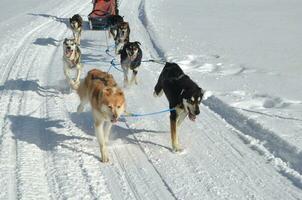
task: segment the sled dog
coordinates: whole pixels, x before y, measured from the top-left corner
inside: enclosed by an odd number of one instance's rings
[[[123,92],[117,85],[112,75],[102,71],[95,69],[89,71],[85,79],[81,81],[80,85],[77,91],[80,99],[80,103],[77,109],[78,112],[82,112],[86,103],[90,102],[91,107],[94,120],[95,133],[100,146],[101,158],[101,162],[108,162],[109,160],[107,146],[112,124],[116,122],[121,115],[125,110],[125,97]]]
[[[121,66],[123,70],[124,76],[124,87],[127,87],[129,84],[132,85],[134,81],[134,83],[137,84],[137,77],[138,69],[141,64],[142,58],[142,51],[140,47],[140,43],[136,41],[137,42],[128,42],[128,43],[124,45],[123,49],[119,52],[121,52],[120,56]],[[130,81],[130,83],[128,79],[128,73],[129,69],[132,70],[132,77]]]
[[[124,21],[122,16],[118,15],[111,15],[107,17],[107,21],[109,28],[109,38],[111,35],[114,39],[116,37],[116,33],[118,28],[118,24],[122,23]]]
[[[161,96],[164,92],[166,96],[169,103],[169,108],[172,109],[174,108],[175,110],[170,111],[170,126],[172,145],[172,150],[176,152],[181,150],[178,139],[178,135],[177,130],[187,115],[191,121],[195,121],[196,117],[200,112],[199,108],[199,104],[200,104],[205,92],[183,72],[181,68],[175,63],[171,63],[167,62],[164,67],[160,75],[157,83],[154,89],[154,96]]]
[[[75,41],[79,46],[80,44],[80,39],[82,31],[82,27],[83,21],[82,17],[78,14],[76,14],[71,18],[69,18],[71,30],[72,30]]]
[[[80,77],[82,69],[81,60],[81,53],[80,49],[77,44],[76,45],[75,39],[69,39],[65,38],[63,44],[63,56],[64,68],[64,72],[67,82],[70,84],[71,88],[76,89],[78,86],[80,82]],[[70,71],[74,69],[76,69],[77,73],[76,78],[74,81],[71,77],[70,79]]]
[[[128,22],[123,22],[119,23],[117,28],[117,32],[114,39],[115,41],[116,50],[116,54],[120,54],[120,52],[123,48],[124,45],[129,42],[130,30],[130,28]]]

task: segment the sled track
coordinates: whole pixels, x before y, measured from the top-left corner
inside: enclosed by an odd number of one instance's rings
[[[279,158],[284,162],[281,164],[276,164],[277,169],[284,175],[292,181],[298,187],[302,188],[302,153],[296,147],[285,141],[281,138],[271,131],[266,129],[258,123],[252,119],[250,119],[229,106],[216,97],[214,95],[202,103],[206,106],[238,131],[238,136],[246,143],[250,143],[257,140],[259,146],[252,146],[253,149],[257,151],[261,154],[264,154],[269,161],[274,162],[274,160]]]
[[[16,48],[16,50],[9,59],[5,67],[1,80],[3,84],[1,88],[1,105],[6,109],[1,111],[1,113],[9,113],[10,114],[2,117],[3,121],[2,132],[0,140],[1,144],[0,155],[1,163],[7,163],[3,166],[1,171],[8,172],[6,175],[1,175],[1,188],[7,191],[7,197],[2,198],[15,199],[25,198],[25,194],[29,197],[32,195],[37,197],[37,194],[30,192],[25,192],[25,188],[29,188],[27,179],[34,180],[33,183],[38,183],[42,188],[41,190],[45,189],[39,179],[44,174],[43,169],[45,168],[44,164],[39,162],[43,166],[38,167],[39,171],[40,172],[32,170],[37,167],[37,163],[35,159],[26,160],[28,157],[26,149],[30,147],[19,141],[19,137],[24,137],[22,134],[31,132],[36,133],[30,121],[21,121],[19,120],[27,111],[26,107],[28,91],[37,92],[37,91],[32,90],[31,81],[27,81],[30,76],[37,76],[31,72],[34,71],[39,71],[39,68],[34,68],[34,63],[39,53],[39,48],[32,49],[31,42],[40,33],[41,33],[48,28],[56,28],[58,25],[51,20],[36,27],[26,34],[19,42]],[[36,152],[32,152],[37,158],[41,158],[40,160],[44,160],[41,157],[43,153]],[[73,9],[68,10],[68,8],[62,12],[67,15],[72,13]],[[15,131],[13,135],[10,131],[10,127]],[[16,128],[14,123],[15,121],[20,127]],[[5,158],[11,158],[8,163]],[[60,34],[64,34],[66,30],[64,30]],[[45,195],[45,191],[39,195]],[[48,184],[45,181],[44,186]],[[38,123],[36,127],[40,127]],[[35,191],[39,194],[39,190]]]

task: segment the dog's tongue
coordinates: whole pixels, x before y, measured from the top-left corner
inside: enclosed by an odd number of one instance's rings
[[[71,50],[66,49],[65,53],[67,57],[70,57],[73,51]]]
[[[194,115],[189,112],[189,119],[194,122],[195,122],[196,118],[196,115]]]

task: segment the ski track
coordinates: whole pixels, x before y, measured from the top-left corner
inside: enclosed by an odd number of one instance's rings
[[[1,127],[0,144],[0,186],[5,193],[0,193],[0,199],[208,199],[264,199],[262,194],[271,199],[302,199],[301,190],[301,156],[290,144],[286,144],[279,138],[274,138],[274,134],[263,129],[253,122],[245,123],[247,120],[215,97],[209,98],[202,107],[200,119],[193,128],[190,123],[184,123],[180,131],[181,144],[186,147],[183,153],[177,154],[171,153],[168,120],[168,114],[162,116],[146,118],[132,118],[122,119],[120,123],[113,127],[109,149],[111,159],[109,164],[100,163],[99,147],[94,136],[92,118],[89,112],[79,114],[75,113],[78,100],[76,95],[69,92],[65,83],[62,67],[62,45],[51,46],[49,50],[44,50],[45,46],[33,46],[33,41],[40,36],[45,37],[52,36],[59,39],[72,35],[65,25],[52,19],[38,21],[29,26],[35,27],[20,39],[14,50],[7,52],[10,56],[4,63],[0,89],[0,121]],[[157,42],[145,10],[145,0],[134,0],[130,2],[121,2],[121,11],[132,10],[124,17],[129,19],[132,30],[131,37],[143,42],[144,58],[155,57],[165,58],[165,53]],[[136,108],[135,112],[144,113],[167,107],[167,101],[163,98],[146,101],[145,97],[138,96],[137,90],[152,93],[153,85],[161,68],[144,62],[139,73],[140,85],[126,90],[127,101],[129,110]],[[88,31],[83,33],[82,50],[86,55],[84,63],[84,75],[89,69],[99,66],[97,56],[105,50],[104,46],[100,46],[104,41],[98,32]],[[85,15],[90,9],[87,1],[79,8],[80,0],[71,4],[63,3],[62,9],[54,10],[58,16],[67,17],[79,12]],[[123,76],[116,71],[111,71],[120,84]],[[253,151],[257,147],[260,154]],[[290,182],[298,187],[290,186]],[[94,41],[89,37],[98,38]],[[261,141],[267,143],[261,146]],[[258,143],[252,143],[256,139]]]

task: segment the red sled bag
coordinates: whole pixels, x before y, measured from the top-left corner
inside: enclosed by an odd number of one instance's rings
[[[90,25],[90,29],[97,30],[104,30],[109,28],[108,25],[107,20],[108,16],[117,14],[117,4],[116,0],[93,0],[93,8],[92,12],[88,15],[89,25]]]

